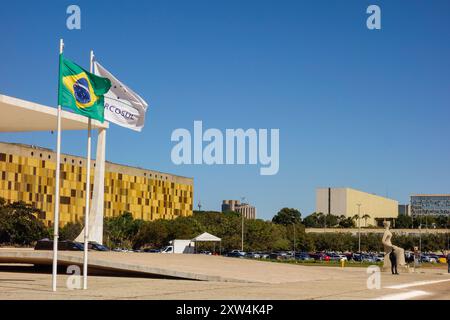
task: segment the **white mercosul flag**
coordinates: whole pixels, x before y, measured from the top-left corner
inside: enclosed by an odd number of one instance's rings
[[[141,97],[116,78],[107,70],[96,61],[94,63],[94,73],[99,76],[107,78],[111,81],[111,88],[104,96],[104,103],[105,107],[104,116],[105,120],[136,131],[141,131],[144,125],[145,115],[148,105]]]

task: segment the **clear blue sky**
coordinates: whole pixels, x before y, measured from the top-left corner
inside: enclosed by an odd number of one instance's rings
[[[449,119],[450,95],[450,1],[265,1],[257,0],[235,1],[7,1],[1,4],[0,93],[53,106],[56,100],[58,50],[59,38],[63,37],[66,43],[65,56],[88,68],[89,49],[94,49],[98,60],[119,78],[144,97],[150,104],[145,129],[141,134],[111,124],[107,139],[107,160],[187,176],[195,177],[195,205],[200,199],[204,209],[219,210],[222,199],[245,197],[258,208],[258,217],[269,219],[283,206],[299,208],[304,216],[315,210],[315,187],[332,186],[348,186],[407,202],[411,193],[449,193],[450,175]],[[202,120],[206,128],[280,128],[280,172],[274,176],[260,176],[258,166],[174,166],[170,159],[172,131],[177,128],[192,128],[194,120]],[[56,136],[46,133],[0,134],[0,141],[21,142],[54,148]],[[64,132],[62,151],[85,156],[85,132]],[[66,30],[66,7],[74,2],[82,9],[82,31]],[[366,7],[377,3],[382,9],[382,31],[371,31],[366,28]]]

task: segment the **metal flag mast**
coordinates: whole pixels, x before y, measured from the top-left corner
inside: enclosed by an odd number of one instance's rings
[[[55,196],[54,219],[54,229],[53,252],[52,281],[52,290],[56,292],[57,286],[57,262],[58,256],[57,252],[58,250],[59,228],[59,205],[60,173],[60,169],[61,137],[61,106],[59,103],[59,94],[61,83],[61,75],[59,74],[58,87],[58,97],[57,120],[57,130],[56,169]],[[63,39],[60,39],[59,73],[61,73],[61,60],[64,48],[64,43]]]
[[[84,251],[83,274],[83,290],[87,290],[88,260],[89,233],[89,222],[90,200],[90,186],[91,152],[91,123],[92,121],[90,117],[88,119],[88,129],[87,152],[87,156],[86,163],[87,161],[86,172],[86,194],[85,215],[84,238]],[[92,50],[90,52],[90,72],[93,73],[93,66],[94,54]]]

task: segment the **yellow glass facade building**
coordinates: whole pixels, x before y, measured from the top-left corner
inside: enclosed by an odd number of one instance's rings
[[[109,217],[116,216],[126,211],[131,212],[134,218],[146,220],[167,219],[192,215],[193,205],[193,179],[169,174],[106,162],[105,167],[104,216]],[[5,143],[0,143],[0,197],[5,198],[8,202],[21,201],[32,204],[45,213],[39,217],[50,227],[53,223],[54,197],[55,191],[56,153],[49,149],[17,144]],[[85,209],[86,171],[86,159],[79,157],[61,154],[60,222],[61,226],[69,222],[82,221]],[[93,187],[95,160],[91,163],[91,199]]]

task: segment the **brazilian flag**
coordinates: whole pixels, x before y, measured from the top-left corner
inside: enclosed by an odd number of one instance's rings
[[[109,79],[97,76],[85,70],[71,61],[64,58],[62,54],[60,56],[59,81],[59,85],[58,104],[63,107],[67,107],[71,109],[75,112],[90,118],[104,122],[104,94],[107,93],[111,86],[111,83]]]

